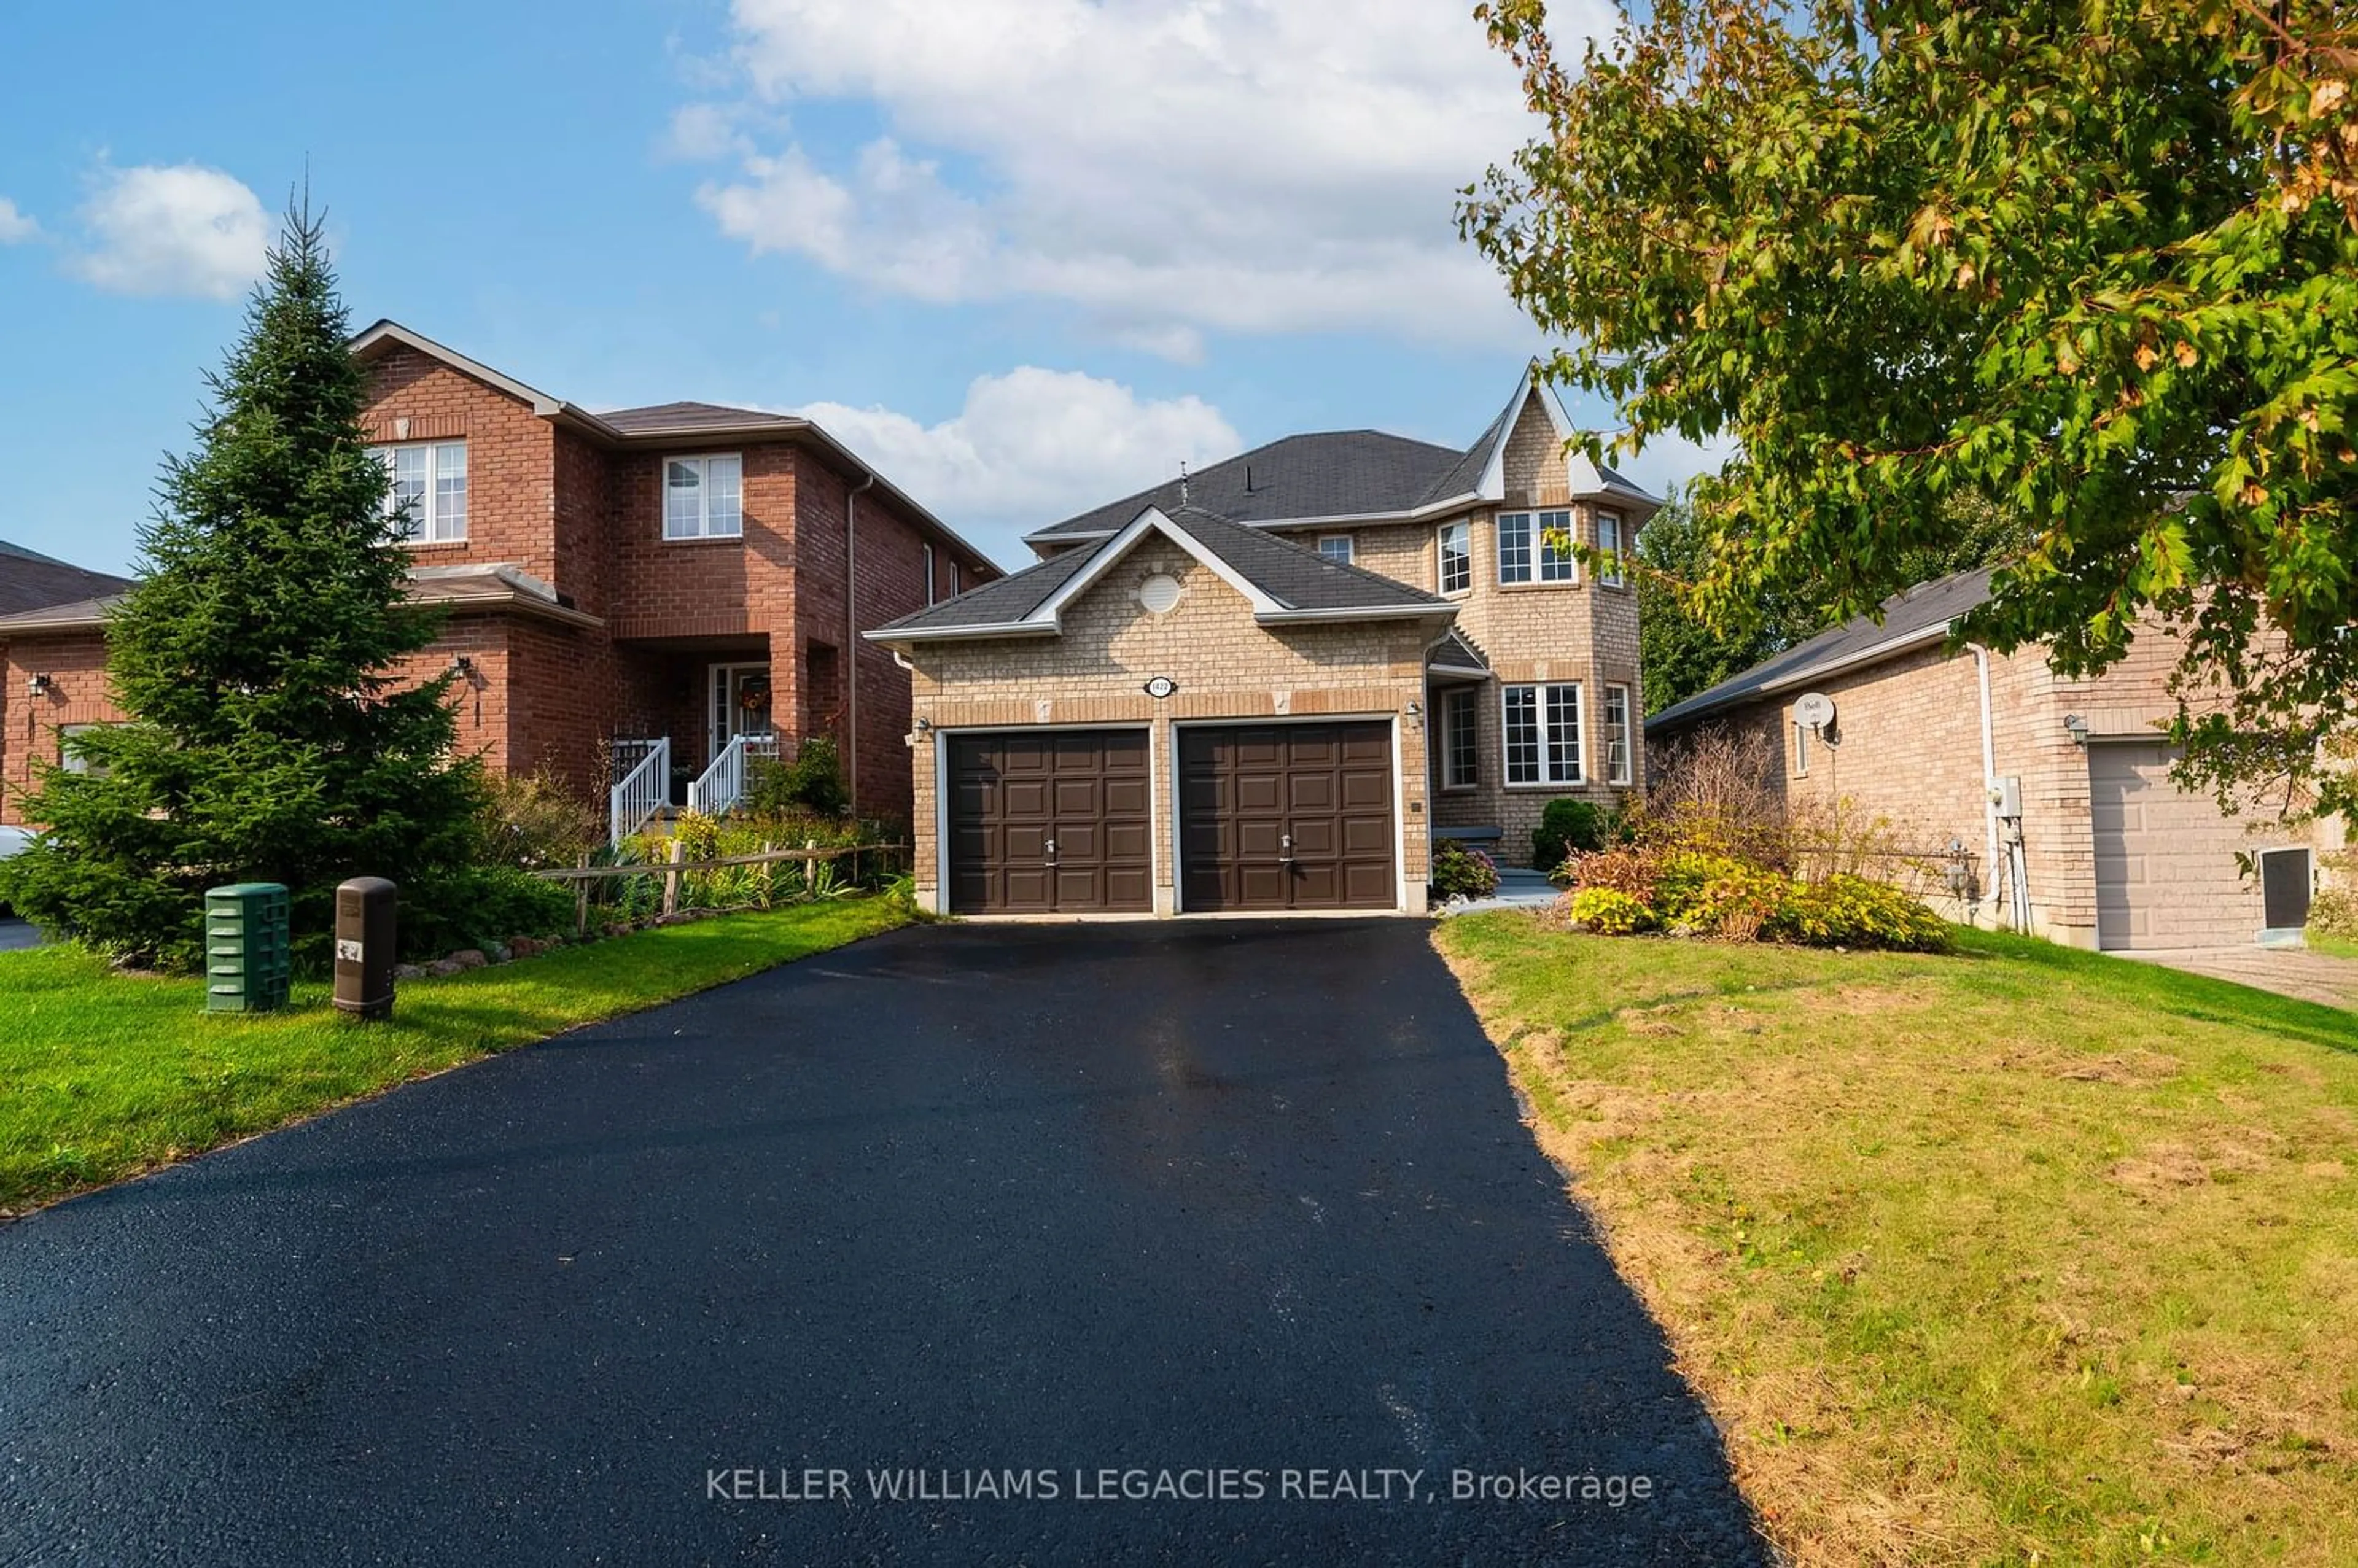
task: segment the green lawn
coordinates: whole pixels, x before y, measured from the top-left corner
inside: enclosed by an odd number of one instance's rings
[[[200,980],[120,977],[83,950],[63,946],[0,954],[0,1214],[23,1209],[317,1113],[338,1103],[594,1021],[636,1011],[893,927],[908,918],[903,905],[882,898],[830,901],[666,927],[451,978],[403,982],[393,1022],[362,1026],[333,1013],[325,984],[297,984],[291,1010],[273,1016],[204,1015]]]
[[[1872,955],[1578,935],[1509,913],[1448,921],[1436,935],[1533,1108],[1536,1136],[1561,1162],[1725,1431],[1741,1485],[1793,1561],[1807,1563],[2358,1563],[2358,1016],[2152,967],[2015,939],[1967,934],[1957,957]]]

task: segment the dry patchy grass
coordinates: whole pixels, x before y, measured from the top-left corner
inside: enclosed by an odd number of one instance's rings
[[[1726,1432],[1740,1481],[1779,1543],[1797,1563],[2352,1563],[2358,1552],[2358,1016],[2194,977],[2010,939],[1970,936],[1961,957],[1856,955],[1579,935],[1503,914],[1449,922],[1437,937],[1533,1108],[1537,1137],[1563,1165]]]

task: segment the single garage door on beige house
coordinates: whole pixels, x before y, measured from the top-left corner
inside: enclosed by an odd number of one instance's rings
[[[1396,874],[1392,726],[1388,720],[1191,726],[1177,730],[1181,912],[1394,909],[1401,898]]]
[[[1023,730],[952,734],[946,755],[946,881],[952,914],[1147,913],[1153,908],[1152,777],[1149,733],[1143,729],[1092,730]]]
[[[2088,747],[2099,946],[2105,949],[2151,949],[2247,943],[2255,940],[2264,920],[2258,884],[2243,874],[2236,857],[2255,848],[2242,821],[2223,816],[2210,798],[2180,790],[2169,776],[2178,752],[2164,743],[2149,741],[2096,742]]]

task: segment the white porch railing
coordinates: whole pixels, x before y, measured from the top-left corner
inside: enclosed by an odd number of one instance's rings
[[[611,743],[617,770],[629,766],[610,792],[610,842],[616,844],[645,826],[668,804],[670,768],[670,742],[668,737],[647,741],[617,741]]]
[[[752,758],[773,758],[779,754],[776,736],[740,734],[731,739],[699,778],[688,784],[687,807],[710,816],[725,813],[744,798],[747,790],[748,761]]]

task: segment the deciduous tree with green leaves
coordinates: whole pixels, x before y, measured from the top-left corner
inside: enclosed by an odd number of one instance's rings
[[[130,719],[75,738],[86,773],[39,765],[24,812],[46,829],[36,849],[4,865],[7,898],[38,924],[127,958],[185,969],[200,957],[201,891],[222,882],[265,879],[290,887],[297,940],[315,953],[329,929],[333,885],[355,873],[390,874],[404,884],[404,921],[421,940],[484,893],[472,869],[482,787],[479,762],[457,757],[447,674],[420,683],[403,678],[398,664],[433,640],[433,618],[405,601],[406,559],[384,504],[388,481],[359,423],[365,395],[320,230],[307,208],[290,211],[224,369],[208,377],[214,403],[191,457],[167,459],[156,516],[142,533],[143,574],[107,622],[110,686]]]
[[[1978,490],[2024,529],[1970,632],[2006,648],[2043,642],[2059,671],[2089,674],[2118,661],[2141,618],[2184,634],[2180,733],[2192,779],[2215,788],[2272,783],[2291,806],[2358,806],[2358,784],[2331,760],[2358,726],[2358,457],[2349,423],[2358,366],[2358,20],[2341,0],[1662,0],[1629,13],[1567,70],[1546,31],[1543,0],[1488,0],[1476,14],[1516,63],[1545,132],[1466,196],[1460,221],[1531,318],[1569,343],[1547,367],[1556,379],[1610,398],[1627,427],[1619,450],[1662,434],[1737,437],[1742,455],[1692,496],[1709,550],[1687,600],[1717,621],[1769,593],[1816,580],[1837,613],[1858,613],[1903,585],[1920,551],[1953,541],[1950,497]],[[2233,688],[2223,709],[2199,697],[2214,676]]]
[[[1641,659],[1648,711],[1653,714],[1697,694],[1845,619],[1836,589],[1814,574],[1795,584],[1766,587],[1760,595],[1711,618],[1696,611],[1692,589],[1709,575],[1714,540],[1682,496],[1675,496],[1640,530],[1632,568],[1639,598]],[[1904,552],[1892,567],[1895,579],[1909,586],[2007,559],[2020,552],[2024,532],[2017,519],[1974,491],[1944,497],[1942,505],[1943,529],[1938,540]]]

